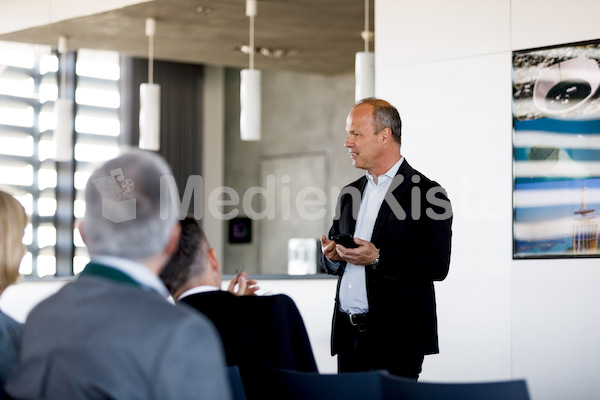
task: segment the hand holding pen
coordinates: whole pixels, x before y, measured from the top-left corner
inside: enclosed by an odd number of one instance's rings
[[[258,281],[251,279],[247,279],[247,274],[243,270],[243,266],[238,270],[236,270],[236,277],[232,278],[229,284],[227,291],[235,295],[240,296],[247,296],[256,295],[256,293],[260,288],[256,285]],[[235,290],[236,284],[238,288],[237,293]]]

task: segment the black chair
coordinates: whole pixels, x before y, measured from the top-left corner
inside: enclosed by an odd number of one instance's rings
[[[526,382],[522,380],[477,383],[437,383],[417,382],[412,380],[391,375],[386,372],[380,372],[382,392],[384,400],[400,399],[413,400],[428,400],[432,399],[439,400],[530,400]]]
[[[1,384],[0,386],[0,400],[15,400],[14,398],[7,394]]]
[[[231,386],[232,394],[232,400],[246,400],[246,395],[240,372],[239,366],[228,366],[228,372]]]
[[[273,375],[275,382],[275,386],[279,392],[278,399],[295,400],[333,400],[337,399],[352,400],[376,400],[382,398],[381,381],[380,375],[376,372],[359,372],[335,374],[320,374],[316,372],[302,372],[278,369],[278,370],[273,369]]]

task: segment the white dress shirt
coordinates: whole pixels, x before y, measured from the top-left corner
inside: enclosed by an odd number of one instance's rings
[[[177,299],[177,301],[179,301],[185,297],[196,294],[214,291],[218,291],[222,289],[219,288],[214,286],[206,285],[200,285],[202,286],[197,286],[190,289],[181,294]]]
[[[401,159],[384,174],[378,177],[378,181],[376,184],[372,175],[368,171],[366,174],[367,180],[367,184],[363,194],[358,215],[354,233],[354,237],[368,241],[371,241],[373,230],[382,204],[386,194],[404,159],[402,156]],[[341,311],[350,314],[368,312],[368,304],[366,286],[365,266],[358,266],[347,262],[340,286],[339,298]]]

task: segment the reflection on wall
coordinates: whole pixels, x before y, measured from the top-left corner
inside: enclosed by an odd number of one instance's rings
[[[223,269],[225,273],[233,273],[241,264],[249,274],[261,273],[278,274],[287,274],[287,236],[283,238],[283,232],[288,232],[296,237],[317,237],[326,232],[331,222],[339,189],[364,172],[353,168],[347,150],[343,146],[346,137],[345,124],[347,115],[354,102],[354,74],[329,76],[268,71],[264,71],[262,86],[262,140],[257,142],[241,142],[239,130],[239,69],[227,69],[226,74],[226,103],[225,186],[231,188],[239,198],[237,204],[223,207],[222,213],[233,212],[232,216],[248,216],[255,210],[254,217],[263,217],[261,202],[264,196],[256,194],[266,188],[266,177],[271,173],[278,176],[278,185],[292,187],[309,185],[320,188],[326,196],[323,217],[317,222],[281,217],[281,210],[276,210],[274,218],[263,221],[253,219],[253,229],[256,233],[250,243],[231,244],[224,237],[224,250]],[[318,200],[316,195],[307,194],[307,200]],[[319,207],[309,206],[308,211],[317,213]],[[289,176],[289,182],[282,182],[283,175]],[[244,207],[244,194],[249,203]]]

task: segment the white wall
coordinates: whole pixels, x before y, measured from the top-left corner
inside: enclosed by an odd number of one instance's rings
[[[27,316],[31,309],[42,300],[58,291],[67,281],[55,279],[57,280],[40,281],[36,282],[23,282],[10,286],[5,290],[0,298],[0,309],[21,323],[25,322]]]
[[[440,355],[426,358],[423,380],[478,380],[510,378],[510,276],[511,244],[511,90],[510,57],[507,52],[490,56],[472,57],[467,64],[461,59],[377,70],[377,95],[390,101],[398,107],[404,122],[402,153],[410,164],[446,188],[454,210],[453,241],[450,274],[446,280],[436,285],[439,316]],[[498,93],[496,97],[488,98],[486,93]]]
[[[259,280],[260,294],[276,294],[285,293],[294,299],[304,320],[318,367],[321,372],[336,372],[336,359],[330,356],[330,349],[329,345],[331,320],[337,279],[305,279],[283,280]],[[68,281],[64,280],[54,280],[52,281],[22,282],[7,288],[0,298],[0,308],[18,321],[25,322],[28,314],[34,306],[47,297],[59,290]],[[224,280],[223,287],[225,290],[230,282]]]
[[[377,0],[376,5],[376,95],[389,100],[398,107],[404,123],[402,151],[412,165],[447,188],[455,213],[452,262],[449,277],[437,285],[441,354],[425,358],[423,380],[464,381],[527,378],[532,399],[598,399],[600,383],[596,377],[600,369],[600,318],[597,313],[600,295],[593,285],[600,277],[599,259],[557,260],[512,260],[511,222],[512,196],[512,124],[511,59],[513,50],[600,38],[600,26],[593,17],[600,12],[600,2],[579,0],[571,2],[532,0],[445,1],[400,2],[393,0]]]

